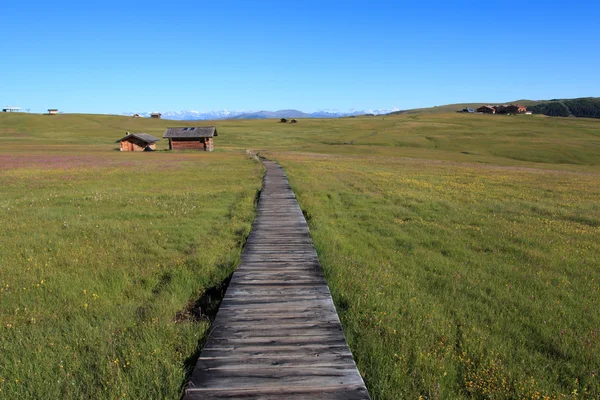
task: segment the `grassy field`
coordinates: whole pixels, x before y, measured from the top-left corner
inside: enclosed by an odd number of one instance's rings
[[[243,149],[252,148],[283,164],[306,215],[351,347],[373,399],[420,398],[600,398],[600,140],[600,121],[526,116],[463,115],[452,113],[300,121],[293,125],[270,120],[219,121],[214,153],[118,153],[114,141],[129,132],[145,132],[161,137],[164,127],[207,124],[95,115],[48,115],[0,114],[0,213],[5,228],[0,233],[0,311],[2,350],[0,357],[0,397],[131,397],[176,398],[208,323],[187,318],[190,303],[232,271],[253,216],[253,202],[263,168],[244,156]]]
[[[185,361],[193,356],[209,325],[206,320],[195,320],[188,311],[207,288],[217,285],[233,271],[240,255],[241,245],[253,219],[255,194],[259,188],[262,169],[239,154],[117,154],[64,154],[48,155],[0,155],[0,219],[3,225],[0,231],[0,397],[9,399],[42,398],[178,398],[190,367]]]
[[[600,344],[600,182],[596,174],[463,164],[384,157],[271,154],[285,166],[303,209],[309,217],[311,230],[351,347],[375,399],[418,398],[443,399],[460,397],[487,398],[578,398],[599,398]]]

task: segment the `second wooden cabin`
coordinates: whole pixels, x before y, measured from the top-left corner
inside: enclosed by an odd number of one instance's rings
[[[118,143],[120,143],[120,151],[151,151],[156,150],[156,142],[160,140],[160,139],[146,133],[138,133],[130,134],[128,131],[126,136],[116,141]]]
[[[213,137],[219,136],[215,126],[205,126],[201,127],[171,127],[167,128],[162,138],[169,138],[169,150],[196,150],[213,151]]]

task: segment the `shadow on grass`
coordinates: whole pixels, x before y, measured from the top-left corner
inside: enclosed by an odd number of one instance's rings
[[[190,303],[187,307],[176,314],[176,321],[180,322],[185,320],[192,321],[209,321],[211,326],[200,339],[194,352],[184,360],[184,367],[186,374],[180,388],[183,398],[185,394],[185,390],[192,376],[193,372],[205,343],[212,329],[212,324],[218,312],[220,305],[225,294],[233,273],[221,282],[207,289],[200,298],[195,301]]]
[[[187,320],[196,321],[206,321],[210,322],[210,327],[200,339],[194,352],[184,360],[184,367],[186,374],[180,387],[181,398],[185,397],[185,390],[188,385],[203,348],[212,330],[212,324],[217,315],[220,306],[232,277],[233,272],[223,280],[217,284],[205,290],[202,296],[194,302],[192,302],[183,310],[177,313],[175,317],[176,321],[183,321]],[[240,237],[238,243],[241,248],[243,253],[249,234],[241,230],[235,233]],[[262,187],[255,192],[254,203],[254,210],[258,209]],[[236,270],[233,265],[223,265],[219,267]],[[231,218],[233,215],[230,209]]]

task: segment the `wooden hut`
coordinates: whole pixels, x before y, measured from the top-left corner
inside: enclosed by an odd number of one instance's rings
[[[296,123],[299,122],[295,119],[293,119],[289,122],[294,123]]]
[[[215,126],[205,126],[201,127],[171,127],[167,128],[162,138],[169,138],[169,149],[174,150],[196,150],[213,151],[213,137],[219,136]]]
[[[488,106],[484,106],[477,108],[476,112],[487,114],[494,114],[496,113],[496,109],[494,107],[487,105]]]
[[[156,142],[160,140],[160,139],[146,133],[141,133],[129,134],[115,142],[120,143],[120,151],[149,151],[156,150]]]
[[[150,117],[156,119],[160,119],[162,115],[161,113],[157,112],[152,112],[151,114],[150,112]]]
[[[506,106],[505,105],[503,109],[504,113],[508,113],[515,114],[524,113],[527,111],[526,107],[522,106],[518,104],[510,104]]]

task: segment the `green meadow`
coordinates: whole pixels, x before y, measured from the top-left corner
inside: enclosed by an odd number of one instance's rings
[[[404,115],[299,121],[298,125],[269,120],[215,121],[219,133],[213,153],[169,152],[163,140],[155,153],[119,153],[115,141],[129,132],[144,132],[160,137],[166,127],[211,124],[96,115],[56,115],[0,114],[0,332],[0,398],[178,398],[209,325],[208,319],[194,313],[194,304],[207,290],[223,281],[234,270],[254,215],[254,205],[264,169],[244,152],[249,148],[283,165],[311,228],[311,232],[351,348],[373,399],[525,398],[530,399],[599,399],[600,393],[600,120],[533,116],[501,116],[425,113]]]

